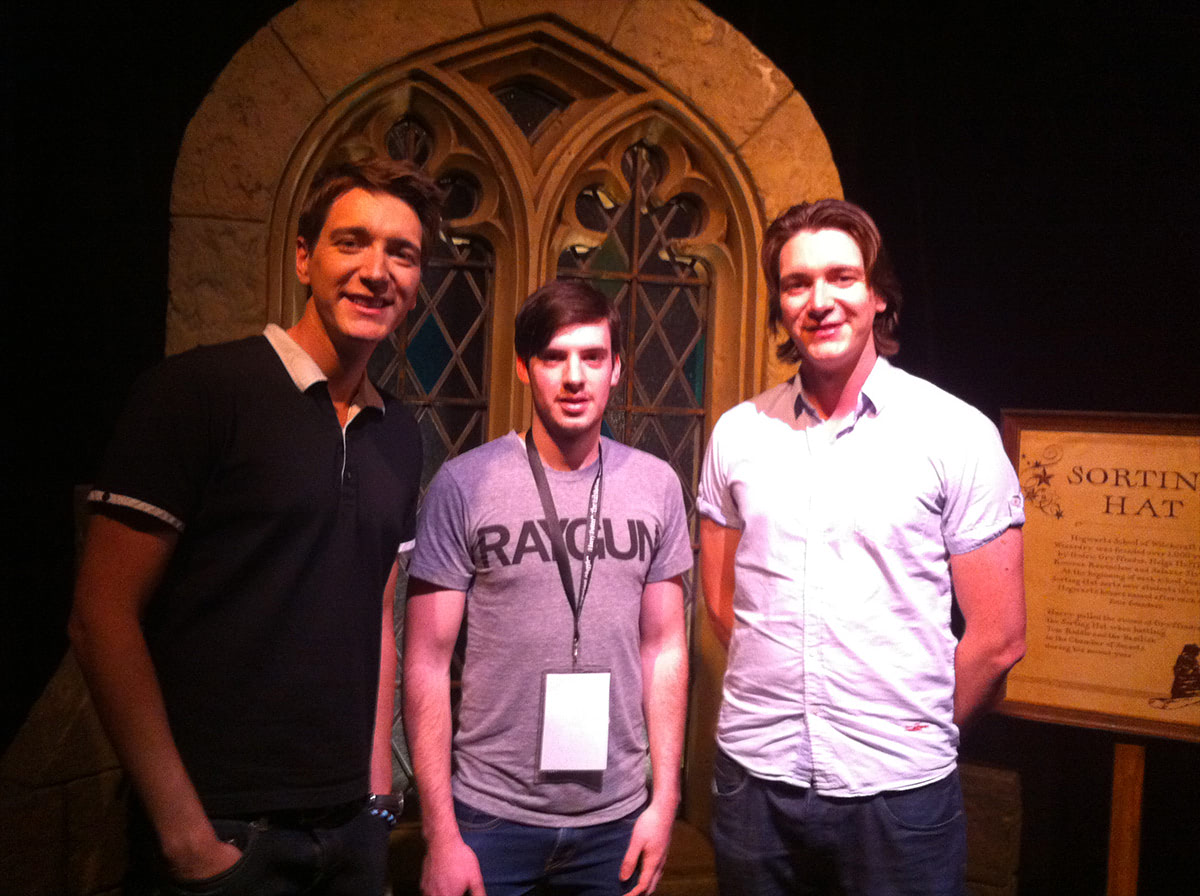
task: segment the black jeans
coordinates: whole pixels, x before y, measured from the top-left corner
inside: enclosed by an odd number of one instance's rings
[[[185,882],[169,877],[157,845],[157,839],[143,818],[131,822],[130,872],[125,891],[132,896],[290,896],[309,893],[313,896],[378,896],[386,891],[388,826],[382,819],[369,814],[364,803],[361,807],[343,807],[330,813],[268,815],[256,818],[212,818],[218,838],[235,843],[243,852],[242,859],[216,877]]]

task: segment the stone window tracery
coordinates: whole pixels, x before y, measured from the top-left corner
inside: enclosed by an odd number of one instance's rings
[[[665,156],[647,143],[640,140],[622,153],[620,169],[624,202],[599,183],[582,188],[574,200],[574,219],[594,235],[592,241],[569,244],[558,256],[557,277],[582,279],[609,295],[620,308],[625,326],[624,345],[625,372],[620,389],[611,398],[605,422],[615,438],[669,461],[680,477],[690,519],[693,515],[694,496],[702,453],[707,308],[710,300],[711,273],[702,259],[685,253],[680,242],[700,233],[705,210],[702,201],[687,193],[660,199],[655,193],[664,180]]]

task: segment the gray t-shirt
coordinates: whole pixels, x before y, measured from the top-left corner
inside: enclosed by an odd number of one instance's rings
[[[607,439],[602,440],[603,482],[597,560],[581,614],[580,668],[611,670],[608,764],[604,773],[538,773],[536,759],[543,673],[571,668],[572,615],[545,527],[543,509],[520,435],[511,433],[447,462],[433,479],[423,507],[409,574],[444,588],[466,592],[467,641],[457,728],[453,746],[453,795],[476,809],[516,822],[544,826],[582,826],[615,820],[637,809],[646,800],[646,744],[639,645],[639,619],[643,586],[688,572],[693,564],[680,483],[673,470],[662,460]],[[546,471],[558,514],[562,518],[576,589],[586,540],[588,496],[598,467],[594,464],[577,472]]]

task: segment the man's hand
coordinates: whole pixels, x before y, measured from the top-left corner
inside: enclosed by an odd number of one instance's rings
[[[674,811],[667,812],[652,802],[638,818],[634,826],[629,847],[624,857],[620,870],[620,876],[623,881],[630,879],[637,868],[640,857],[641,871],[635,887],[626,896],[640,896],[654,892],[661,878],[667,857],[674,818]]]
[[[167,860],[169,873],[172,878],[179,881],[199,881],[214,877],[227,870],[240,860],[243,854],[239,848],[216,837],[210,827],[206,835],[199,844],[192,844],[185,850],[164,844],[164,856]]]
[[[476,854],[458,837],[429,844],[423,864],[421,886],[422,896],[485,896],[482,876]]]

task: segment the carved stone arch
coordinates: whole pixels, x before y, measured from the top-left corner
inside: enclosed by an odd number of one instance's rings
[[[512,184],[527,186],[520,173],[540,168],[577,117],[619,115],[635,95],[681,110],[713,136],[717,159],[738,172],[756,241],[765,221],[789,204],[842,192],[827,144],[807,106],[782,73],[722,19],[692,0],[610,0],[603,4],[565,0],[451,0],[431,5],[412,0],[302,0],[280,13],[238,53],[218,79],[185,133],[173,188],[168,351],[255,332],[269,319],[287,323],[295,302],[284,303],[280,287],[290,275],[288,234],[277,208],[292,203],[320,150],[320,122],[330,122],[332,108],[350,109],[383,80],[406,70],[414,76],[408,90],[460,97],[464,120],[477,119],[507,160]],[[770,342],[765,333],[765,293],[751,256],[726,260],[745,275],[749,290],[739,295],[718,295],[715,311],[731,338],[712,342],[713,360],[731,373],[716,380],[728,389],[711,400],[717,412],[772,379]],[[537,57],[549,40],[560,50],[540,75],[555,88],[573,83],[577,105],[529,144],[479,85],[504,76],[505,59]],[[513,272],[511,286],[517,293],[537,279],[532,268]],[[507,205],[517,230],[525,202]],[[523,267],[530,260],[519,256],[506,263]]]

